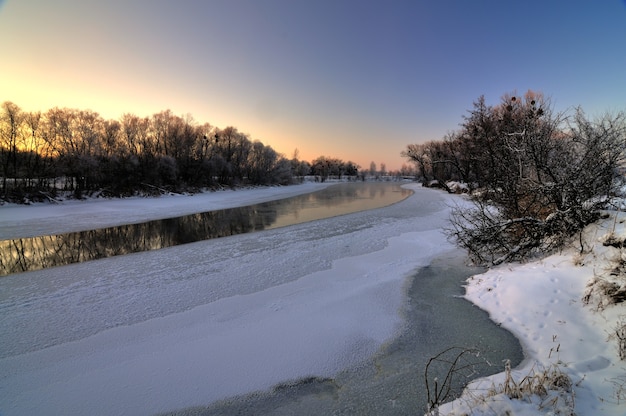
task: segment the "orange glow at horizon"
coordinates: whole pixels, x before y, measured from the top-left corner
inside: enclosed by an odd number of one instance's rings
[[[254,116],[240,117],[232,116],[239,121],[212,119],[203,115],[212,113],[208,106],[201,103],[195,109],[185,108],[184,104],[159,106],[156,99],[151,102],[141,97],[152,94],[149,89],[138,85],[129,88],[110,78],[101,87],[77,88],[77,82],[63,78],[52,80],[45,77],[36,77],[28,71],[20,73],[15,71],[0,79],[0,89],[4,94],[1,101],[10,101],[17,105],[24,111],[38,111],[45,112],[55,107],[94,111],[107,120],[118,120],[126,113],[134,114],[140,117],[149,117],[156,113],[170,109],[173,113],[181,116],[190,114],[198,124],[208,123],[218,128],[232,126],[238,129],[241,133],[248,134],[251,140],[257,140],[273,148],[290,160],[297,148],[299,160],[310,162],[321,156],[326,156],[352,162],[367,170],[372,160],[378,165],[385,162],[390,170],[400,169],[400,164],[377,159],[368,154],[372,150],[346,145],[342,146],[339,139],[335,149],[324,149],[316,145],[319,141],[315,134],[305,127],[301,128],[292,124],[267,123]],[[122,108],[120,102],[129,104]],[[106,88],[114,83],[115,88]],[[134,91],[132,95],[123,91]]]
[[[623,109],[623,71],[626,55],[615,54],[626,34],[623,4],[603,1],[567,9],[568,19],[563,19],[563,2],[546,4],[538,16],[536,8],[523,2],[483,4],[456,1],[454,8],[439,2],[400,2],[392,8],[384,2],[364,2],[357,7],[344,2],[260,2],[256,0],[191,2],[182,7],[177,3],[136,0],[131,2],[18,0],[0,1],[0,35],[3,57],[0,67],[0,101],[10,100],[27,111],[44,111],[56,107],[95,111],[107,119],[117,119],[126,112],[143,118],[168,109],[178,116],[191,115],[196,121],[222,128],[231,126],[290,158],[297,147],[303,161],[325,156],[353,162],[368,170],[371,161],[395,171],[408,161],[399,155],[410,144],[440,139],[458,127],[474,100],[484,95],[491,104],[508,91],[535,89],[558,100],[557,112],[581,105],[589,113]],[[510,33],[510,21],[537,21],[536,30],[493,38],[492,33]],[[569,67],[565,77],[563,63],[571,61],[573,47],[589,58]],[[509,50],[520,56],[533,56],[510,65]]]

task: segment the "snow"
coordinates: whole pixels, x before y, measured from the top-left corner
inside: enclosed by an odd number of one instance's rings
[[[241,235],[15,275],[0,278],[0,415],[51,414],[128,414],[132,415],[151,414],[203,404],[237,394],[267,389],[278,383],[309,376],[328,377],[371,356],[402,328],[401,310],[405,302],[405,280],[419,267],[452,248],[441,232],[452,197],[409,184],[417,193],[402,202],[389,207],[255,233]],[[113,200],[55,206],[22,207],[18,215],[25,233],[36,233],[38,225],[53,219],[56,229],[89,225],[89,218],[108,212],[113,220],[129,201]],[[305,185],[301,187],[251,190],[246,203],[296,192],[307,192],[320,185]],[[150,218],[157,202],[169,215],[180,198],[192,199],[197,197],[173,197],[162,200],[140,199],[145,207],[133,215]],[[210,195],[216,203],[226,207],[231,196],[236,196],[238,205],[245,197],[229,191]],[[2,207],[3,213],[16,212],[13,207]]]
[[[599,308],[597,302],[583,303],[588,283],[597,276],[610,276],[610,270],[621,257],[621,249],[602,246],[606,236],[612,233],[626,238],[625,215],[611,211],[610,217],[587,227],[584,234],[585,252],[581,254],[579,245],[538,261],[525,264],[504,264],[468,280],[466,298],[478,306],[488,311],[492,320],[511,331],[521,342],[527,358],[512,374],[518,385],[525,378],[554,370],[569,377],[572,387],[539,395],[528,395],[521,400],[511,400],[498,389],[505,383],[503,373],[471,383],[461,398],[440,408],[439,415],[528,415],[547,414],[608,415],[623,416],[626,412],[626,362],[620,360],[614,335],[618,324],[626,325],[626,307],[623,303]],[[620,281],[624,284],[623,273]],[[613,276],[618,282],[620,277]]]
[[[329,376],[370,356],[402,328],[401,308],[405,301],[404,284],[411,272],[452,247],[441,232],[449,213],[449,204],[463,198],[409,184],[416,194],[390,207],[266,231],[10,276],[0,279],[0,415],[52,414],[151,414],[205,403],[232,395],[268,388],[277,383],[306,376]],[[571,387],[512,400],[498,388],[507,382],[505,372],[471,383],[461,398],[440,407],[440,415],[534,415],[541,414],[626,415],[626,363],[619,358],[615,340],[611,339],[618,323],[626,321],[624,304],[599,306],[582,302],[589,281],[596,276],[605,276],[621,258],[621,249],[601,245],[615,224],[615,234],[626,236],[623,213],[618,219],[609,218],[586,229],[584,254],[575,246],[536,262],[501,265],[468,280],[466,298],[488,312],[493,320],[515,334],[525,348],[526,360],[510,374],[518,385],[535,375],[555,369],[570,377]],[[65,202],[59,205],[0,206],[0,230],[3,238],[76,230],[88,225],[106,226],[195,212],[198,208],[239,206],[321,189],[325,184],[306,185],[147,199]]]
[[[37,203],[30,206],[11,204],[0,206],[0,240],[43,235],[50,235],[143,222],[151,220],[176,217],[201,212],[238,207],[284,198],[315,191],[330,186],[332,182],[321,183],[307,182],[299,185],[237,189],[201,193],[190,195],[173,193],[156,197],[138,197],[110,199],[91,198],[83,200],[67,200],[55,205],[44,203]]]

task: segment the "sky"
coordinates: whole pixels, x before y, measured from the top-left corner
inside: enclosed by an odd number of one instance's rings
[[[392,171],[407,161],[399,155],[408,144],[440,139],[449,132],[457,129],[475,100],[484,95],[488,104],[497,104],[503,93],[542,91],[558,112],[581,106],[590,115],[626,110],[626,0],[540,0],[518,1],[486,0],[404,0],[183,0],[179,1],[149,0],[0,0],[0,101],[12,101],[26,111],[45,111],[54,107],[90,109],[109,119],[118,119],[126,112],[146,117],[166,109],[221,128],[232,126],[291,158],[297,148],[300,160],[311,160],[322,155],[352,161],[367,169],[372,161]]]

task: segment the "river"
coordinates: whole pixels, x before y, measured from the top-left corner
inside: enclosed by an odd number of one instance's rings
[[[519,344],[482,312],[461,298],[463,278],[477,271],[463,267],[463,256],[441,234],[451,205],[458,197],[408,184],[413,194],[400,202],[388,206],[300,224],[11,275],[0,279],[0,413],[4,415],[49,414],[154,414],[177,410],[176,414],[378,414],[419,414],[426,401],[422,380],[424,365],[432,355],[452,346],[475,348],[494,365],[487,368],[481,360],[472,376],[501,371],[502,359],[521,360]]]
[[[158,249],[210,239],[277,228],[386,206],[408,197],[412,192],[401,187],[399,183],[362,182],[356,183],[341,183],[319,191],[287,198],[239,207],[203,212],[136,223],[130,223],[112,227],[92,229],[55,235],[42,235],[4,240],[0,241],[0,276],[139,252]]]

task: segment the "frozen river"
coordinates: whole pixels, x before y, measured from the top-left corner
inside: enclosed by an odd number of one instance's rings
[[[167,217],[141,222],[135,222],[119,214],[118,218],[125,224],[93,229],[93,224],[85,223],[85,229],[53,235],[41,234],[45,227],[37,228],[31,224],[17,221],[5,224],[4,232],[8,234],[14,233],[18,237],[0,241],[0,276],[145,251],[153,250],[210,239],[282,227],[390,205],[407,197],[412,192],[396,183],[372,182],[342,183],[310,193],[249,205],[176,216],[166,211],[159,215]],[[98,213],[90,213],[88,209],[86,215],[97,220]],[[30,211],[31,207],[20,207]],[[84,211],[76,214],[85,216]],[[14,210],[6,215],[16,214]]]
[[[313,415],[328,407],[341,414],[364,414],[350,409],[373,401],[390,414],[400,414],[419,405],[420,387],[406,380],[423,378],[423,374],[410,374],[402,380],[396,375],[411,368],[410,363],[423,363],[430,353],[459,342],[475,343],[462,329],[478,335],[477,325],[495,328],[480,311],[455,295],[461,294],[458,256],[441,231],[455,197],[409,184],[415,194],[391,206],[249,234],[245,234],[14,275],[0,279],[0,415],[53,414],[113,414],[146,415],[191,408],[187,413],[208,412],[232,414],[237,406],[257,406],[267,414],[279,414],[305,396]],[[373,385],[351,378],[350,374],[366,375],[373,370],[371,381],[393,381],[387,388],[376,388],[383,396],[336,395],[338,385],[342,392]],[[451,308],[444,314],[414,296],[421,293],[441,293],[446,299],[467,309]],[[257,391],[270,391],[273,385],[304,379],[316,381],[283,388],[273,394],[262,394],[216,405],[217,401]],[[520,354],[516,342],[485,346],[501,355]],[[59,211],[54,214],[57,229],[76,226],[72,216]],[[427,353],[404,348],[416,338],[435,343]],[[114,219],[116,207],[93,204],[95,213],[106,211]],[[228,196],[243,197],[234,192],[216,196],[216,205],[228,205]],[[259,190],[251,199],[262,199],[275,190]],[[433,287],[430,292],[420,289],[428,280]],[[439,275],[451,276],[444,285]],[[481,338],[500,338],[489,332]],[[472,319],[469,310],[481,313]],[[459,329],[447,326],[460,321]],[[152,212],[147,199],[145,212]]]

